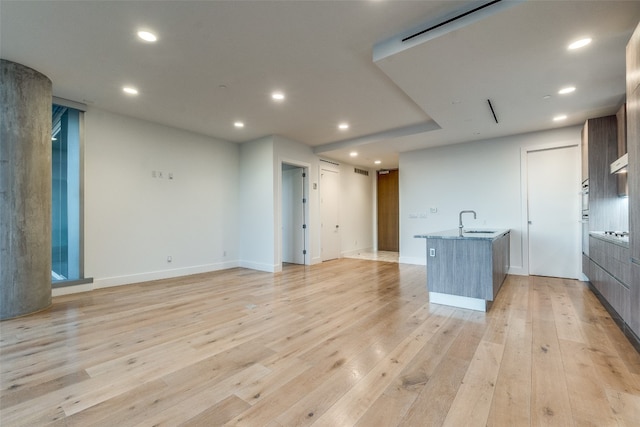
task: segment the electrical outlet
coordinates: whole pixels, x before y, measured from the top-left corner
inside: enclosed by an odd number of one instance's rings
[[[429,248],[429,256],[431,257],[435,257],[436,252],[435,248]]]
[[[172,262],[172,256],[167,256],[167,262],[170,263]]]
[[[225,249],[223,252],[223,257],[226,257],[227,256],[227,252]]]

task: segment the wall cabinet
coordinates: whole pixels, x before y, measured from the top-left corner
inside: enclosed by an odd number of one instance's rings
[[[623,104],[616,114],[617,128],[617,154],[618,158],[627,153],[626,121],[626,104]],[[628,195],[628,181],[626,173],[616,174],[618,196],[625,197]]]
[[[626,60],[627,68],[626,72],[627,90],[627,141],[629,157],[629,165],[628,170],[630,253],[631,257],[630,310],[628,324],[636,336],[640,336],[640,24],[635,30],[626,48]]]
[[[629,209],[630,241],[631,257],[636,263],[640,264],[640,86],[632,94],[628,95],[627,110],[627,132],[629,163],[628,171],[629,199]]]
[[[583,129],[583,144],[588,145],[587,164],[589,180],[589,231],[601,231],[619,229],[619,225],[615,222],[621,217],[620,212],[612,212],[612,205],[611,200],[618,198],[616,175],[610,174],[610,164],[618,158],[617,121],[615,114],[607,117],[596,118],[587,120]]]

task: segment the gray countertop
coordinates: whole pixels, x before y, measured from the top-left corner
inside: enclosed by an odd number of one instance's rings
[[[625,248],[629,248],[629,236],[622,237],[618,237],[605,234],[603,231],[593,231],[588,234],[592,237],[615,244],[621,246]]]
[[[489,229],[463,229],[463,233],[460,237],[459,229],[455,229],[442,231],[431,233],[415,235],[414,238],[424,238],[447,239],[466,239],[489,240],[494,240],[510,232],[510,229],[500,229],[493,228]]]

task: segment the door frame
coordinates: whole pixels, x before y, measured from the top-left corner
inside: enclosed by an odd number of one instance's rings
[[[529,152],[549,150],[565,148],[578,147],[580,153],[580,147],[579,142],[556,142],[546,144],[524,147],[521,148],[521,228],[522,232],[521,247],[523,266],[511,266],[511,270],[521,268],[524,275],[530,275],[529,262],[529,250],[528,203],[529,199],[528,188],[528,156]],[[581,170],[581,159],[579,155],[575,160],[578,172]],[[578,197],[580,186],[580,176],[577,176],[576,197]]]
[[[342,232],[338,229],[339,238],[338,241],[338,252],[336,258],[325,259],[324,253],[325,245],[325,230],[324,226],[325,218],[323,214],[323,192],[326,191],[323,187],[322,179],[323,171],[325,171],[336,174],[338,178],[338,183],[340,183],[341,171],[339,165],[332,162],[324,161],[327,163],[320,163],[318,173],[319,173],[318,178],[320,187],[319,196],[320,231],[320,256],[321,262],[342,258]],[[341,210],[340,207],[341,193],[336,193],[337,198],[336,201],[337,204],[338,226],[340,222],[340,214]]]
[[[279,158],[278,165],[276,172],[277,176],[277,191],[275,207],[276,211],[275,220],[275,246],[274,251],[276,258],[276,272],[282,271],[282,170],[283,164],[302,168],[306,176],[303,186],[303,193],[306,197],[306,202],[303,207],[305,217],[306,227],[303,232],[304,237],[305,265],[311,265],[310,241],[309,226],[310,219],[309,212],[310,198],[309,188],[311,164],[288,158]]]

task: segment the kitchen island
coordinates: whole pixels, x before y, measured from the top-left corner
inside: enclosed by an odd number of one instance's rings
[[[509,267],[510,241],[510,230],[461,230],[456,229],[414,236],[426,239],[427,261],[427,284],[430,302],[483,311],[487,311],[490,307],[505,279]]]

